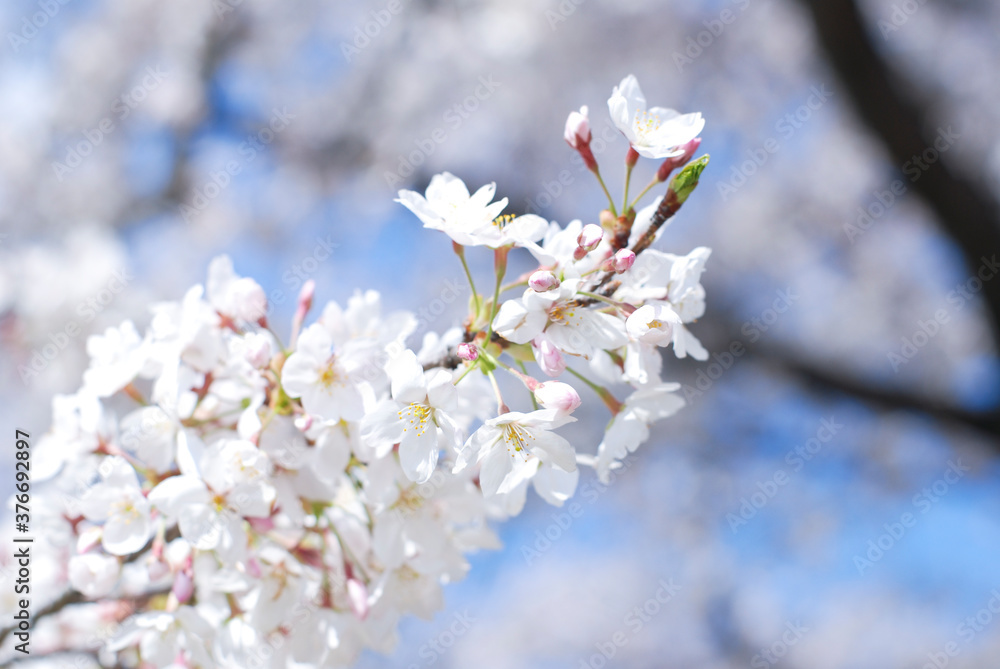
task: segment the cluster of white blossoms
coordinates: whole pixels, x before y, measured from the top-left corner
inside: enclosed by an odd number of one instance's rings
[[[529,483],[544,500],[558,506],[574,494],[581,466],[594,467],[602,480],[648,437],[650,424],[679,410],[678,384],[661,380],[660,347],[703,360],[707,353],[687,327],[706,309],[700,278],[710,251],[701,247],[682,257],[650,248],[696,185],[708,157],[691,161],[703,123],[701,116],[648,107],[633,76],[616,87],[608,105],[614,121],[628,139],[627,175],[641,156],[664,160],[647,189],[630,202],[627,182],[620,212],[613,201],[591,224],[576,220],[563,227],[534,215],[505,215],[506,198],[495,202],[493,184],[471,193],[460,179],[447,173],[434,176],[424,195],[402,190],[398,199],[428,227],[447,234],[469,277],[465,247],[492,248],[496,281],[491,297],[472,289],[471,312],[460,328],[426,336],[416,351],[406,345],[418,322],[412,313],[383,313],[376,292],[358,293],[344,306],[329,302],[310,325],[314,285],[302,289],[287,346],[269,329],[265,292],[255,281],[238,276],[226,256],[212,261],[205,285],[192,287],[180,302],[155,305],[149,330],[142,335],[129,321],[87,341],[91,360],[78,393],[54,399],[54,425],[35,448],[33,480],[48,542],[62,547],[68,606],[120,605],[60,623],[86,627],[88,618],[116,622],[113,634],[63,633],[64,649],[96,652],[101,662],[133,667],[337,667],[350,665],[365,647],[391,652],[401,615],[430,616],[442,606],[442,585],[462,578],[468,569],[466,553],[500,546],[490,524],[521,512]],[[573,444],[558,433],[584,401],[574,384],[610,410],[608,428],[597,446]],[[565,137],[604,186],[592,151],[585,107],[568,118]],[[505,282],[508,252],[522,247],[538,261],[538,269]],[[636,212],[638,199],[679,169],[661,197]],[[497,376],[509,373],[524,390],[504,397]]]

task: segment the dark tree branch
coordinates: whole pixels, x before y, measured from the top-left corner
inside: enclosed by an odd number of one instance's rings
[[[801,358],[771,348],[755,347],[750,351],[755,356],[798,378],[804,385],[814,392],[846,395],[887,410],[900,410],[917,412],[947,423],[959,424],[974,429],[987,437],[992,448],[1000,451],[1000,415],[994,412],[975,412],[956,407],[938,398],[923,396],[887,387],[876,386],[842,373],[820,367]]]
[[[881,139],[899,168],[932,146],[938,131],[929,111],[903,93],[903,84],[875,48],[854,0],[799,0],[811,12],[818,38],[843,86],[849,93],[859,117]],[[943,160],[939,160],[912,182],[912,187],[929,205],[944,231],[960,248],[970,272],[975,272],[982,263],[981,257],[1000,253],[1000,208],[986,187],[949,169]],[[995,340],[1000,341],[1000,281],[984,282],[983,294]],[[968,136],[959,141],[976,141]]]

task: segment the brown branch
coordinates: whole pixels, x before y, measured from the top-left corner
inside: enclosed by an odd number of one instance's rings
[[[848,91],[859,116],[870,129],[879,136],[896,164],[902,166],[933,146],[939,131],[928,108],[919,104],[901,90],[904,84],[875,48],[854,0],[799,0],[811,13],[818,38],[843,86]],[[944,231],[959,246],[969,270],[973,273],[982,263],[981,257],[1000,252],[1000,207],[984,184],[969,179],[949,169],[943,160],[939,160],[912,181],[912,187],[931,208]],[[1000,281],[984,282],[983,294],[995,340],[1000,340]]]
[[[988,440],[993,450],[1000,450],[1000,412],[976,412],[957,407],[940,398],[918,395],[890,387],[874,385],[853,376],[822,367],[775,347],[750,347],[751,354],[765,362],[772,364],[796,377],[811,390],[819,393],[846,395],[887,410],[913,411],[944,422],[963,425],[982,433]]]

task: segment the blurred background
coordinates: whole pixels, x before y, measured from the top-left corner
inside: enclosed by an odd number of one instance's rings
[[[40,434],[48,427],[52,394],[75,391],[86,363],[86,336],[130,317],[144,328],[149,306],[204,280],[208,259],[224,251],[270,294],[276,330],[286,333],[301,282],[316,279],[318,301],[345,301],[357,288],[378,288],[388,307],[419,311],[463,277],[445,236],[427,233],[393,198],[398,188],[424,189],[432,174],[450,170],[474,188],[494,180],[514,212],[534,211],[559,222],[596,220],[603,195],[560,137],[568,111],[589,104],[597,158],[613,193],[620,193],[626,142],[608,123],[606,100],[623,75],[635,73],[650,103],[705,114],[702,150],[713,158],[702,182],[659,243],[673,253],[710,245],[707,315],[692,328],[715,356],[705,363],[665,356],[664,378],[681,381],[690,407],[662,424],[608,487],[585,475],[573,505],[556,510],[532,497],[525,513],[501,528],[504,551],[473,556],[469,579],[447,588],[447,608],[431,621],[407,620],[394,656],[365,655],[361,667],[752,667],[853,668],[994,666],[1000,647],[1000,412],[1000,263],[1000,88],[1000,5],[986,0],[453,0],[373,0],[331,3],[301,0],[11,0],[0,6],[0,325],[3,426]],[[585,451],[608,416],[596,413],[572,432]],[[462,316],[460,299],[425,327],[441,332]],[[471,251],[482,283],[492,274],[488,256]],[[644,185],[657,165],[643,160],[634,183]],[[0,464],[5,495],[13,478],[6,458]]]

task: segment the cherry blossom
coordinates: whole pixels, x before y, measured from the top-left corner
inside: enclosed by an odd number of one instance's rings
[[[646,158],[663,159],[682,155],[686,149],[685,145],[698,136],[706,123],[700,113],[681,114],[674,110],[660,107],[649,107],[634,75],[627,75],[614,90],[608,101],[610,115],[617,128],[625,135],[633,149]]]
[[[410,341],[420,322],[411,311],[385,311],[379,292],[359,289],[343,304],[313,305],[318,286],[311,280],[302,285],[286,342],[280,324],[270,323],[265,287],[239,274],[227,255],[210,261],[205,284],[192,286],[179,300],[154,304],[145,333],[129,320],[87,340],[90,364],[76,393],[53,397],[53,423],[34,450],[33,479],[39,482],[36,517],[60,547],[51,586],[78,593],[63,599],[126,605],[130,613],[100,651],[102,660],[127,666],[200,667],[318,667],[351,665],[365,649],[391,653],[403,615],[430,617],[444,605],[443,587],[468,574],[470,552],[501,548],[494,525],[522,512],[530,489],[550,505],[566,504],[589,467],[604,481],[626,455],[650,438],[652,425],[683,407],[659,355],[662,346],[702,360],[708,354],[687,327],[706,313],[702,276],[710,250],[700,247],[683,256],[654,249],[708,160],[690,162],[703,121],[658,110],[661,126],[634,125],[646,104],[631,76],[616,89],[609,108],[637,152],[664,157],[680,172],[649,206],[608,200],[608,208],[562,225],[535,215],[502,214],[507,202],[491,183],[473,193],[449,172],[433,176],[424,195],[403,189],[398,199],[426,228],[441,231],[464,265],[466,245],[492,248],[493,285],[481,292],[467,270],[472,296],[460,325]],[[567,120],[566,140],[586,158],[606,194],[590,145],[586,106]],[[603,412],[608,427],[601,438],[570,440],[560,431],[582,411]]]

